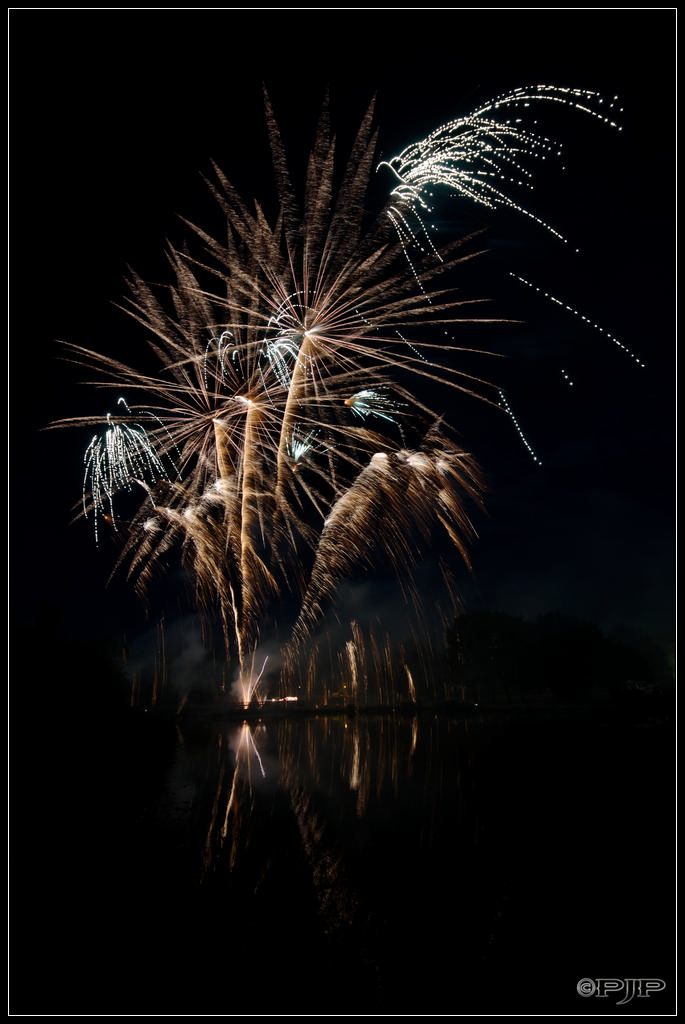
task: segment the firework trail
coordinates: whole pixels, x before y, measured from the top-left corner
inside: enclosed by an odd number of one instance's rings
[[[281,138],[268,97],[264,99],[280,211],[271,221],[257,201],[250,207],[216,166],[210,188],[226,220],[221,240],[190,224],[204,249],[197,257],[169,248],[173,281],[161,294],[132,273],[127,312],[144,326],[159,367],[155,374],[144,373],[110,356],[68,344],[71,359],[98,372],[97,384],[142,396],[117,422],[108,416],[104,438],[93,438],[86,454],[83,511],[114,519],[114,494],[138,484],[143,502],[128,524],[120,560],[142,595],[170,551],[179,550],[193,580],[197,607],[211,617],[218,613],[228,656],[238,659],[241,692],[251,698],[261,677],[258,649],[270,610],[285,598],[300,601],[289,650],[304,644],[342,580],[355,569],[372,567],[380,553],[389,558],[398,576],[408,582],[417,559],[441,535],[468,564],[468,545],[475,533],[466,508],[481,501],[482,483],[474,458],[453,441],[421,396],[438,383],[501,406],[495,386],[457,370],[448,356],[459,347],[443,332],[464,322],[491,323],[442,283],[477,254],[473,238],[457,239],[439,250],[428,239],[429,188],[443,184],[468,199],[491,206],[516,204],[504,193],[503,171],[523,175],[526,158],[539,156],[551,144],[510,122],[495,120],[496,113],[539,99],[584,108],[591,95],[541,87],[536,91],[518,90],[439,130],[388,162],[398,183],[376,219],[367,214],[367,190],[376,165],[372,104],[362,122],[346,163],[340,168],[325,107],[309,158],[302,195],[293,187]],[[93,424],[91,417],[62,420],[60,426]],[[152,426],[147,432],[139,425],[144,411]]]

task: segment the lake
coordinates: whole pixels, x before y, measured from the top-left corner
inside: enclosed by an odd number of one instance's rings
[[[670,719],[625,715],[610,707],[438,715],[432,711],[269,716],[244,722],[192,715],[171,721],[138,714],[116,728],[101,726],[53,737],[52,761],[42,761],[20,858],[29,878],[13,888],[15,927],[15,1013],[130,1015],[398,1015],[671,1013],[674,1005],[673,726]],[[617,1006],[622,994],[580,996],[579,981],[605,979],[663,979],[666,989]]]

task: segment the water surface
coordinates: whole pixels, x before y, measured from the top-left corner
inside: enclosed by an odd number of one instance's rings
[[[671,726],[585,712],[451,716],[423,714],[293,716],[246,723],[190,718],[156,723],[146,720],[102,752],[103,764],[79,765],[92,781],[80,795],[77,778],[62,781],[72,806],[64,869],[54,876],[38,946],[52,982],[47,992],[26,994],[34,1011],[223,1015],[550,1013],[616,1013],[615,1001],[580,998],[575,988],[580,978],[667,978],[667,994],[633,1002],[624,1012],[654,1013],[672,1005]]]

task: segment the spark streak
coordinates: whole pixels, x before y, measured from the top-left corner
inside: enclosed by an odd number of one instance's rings
[[[507,413],[511,419],[524,445],[530,454],[534,462],[541,466],[541,461],[537,456],[533,448],[527,439],[503,392],[501,390],[499,394],[502,407]]]
[[[577,309],[557,297],[537,286],[518,274],[511,273],[512,277],[536,292],[581,320],[593,329],[604,335],[610,341],[620,349],[636,363],[641,368],[645,368],[645,363],[623,343],[603,327],[586,316]]]

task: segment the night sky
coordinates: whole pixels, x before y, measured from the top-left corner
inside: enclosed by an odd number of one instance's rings
[[[134,594],[124,582],[106,586],[115,550],[96,551],[88,525],[69,523],[81,493],[83,451],[92,431],[44,432],[51,420],[111,407],[112,396],[80,385],[85,372],[59,360],[59,339],[109,352],[131,354],[133,325],[118,309],[128,264],[148,280],[165,280],[164,239],[181,244],[187,233],[179,214],[212,229],[216,214],[202,179],[214,160],[245,195],[268,188],[269,168],[261,89],[267,84],[289,153],[306,153],[326,86],[344,142],[376,93],[381,156],[388,156],[501,91],[539,82],[591,88],[623,102],[622,134],[601,128],[579,114],[559,113],[559,136],[565,143],[567,171],[549,168],[529,204],[571,237],[579,256],[523,219],[444,201],[444,231],[482,224],[490,251],[472,281],[503,310],[509,307],[523,322],[478,333],[478,343],[508,357],[487,363],[491,375],[500,375],[520,424],[542,464],[534,464],[508,417],[464,400],[450,408],[450,418],[486,470],[491,490],[473,556],[474,579],[463,584],[467,604],[531,617],[554,610],[592,621],[608,631],[639,630],[666,644],[674,635],[675,499],[674,194],[675,12],[671,10],[465,11],[428,9],[313,11],[21,10],[10,11],[10,265],[9,400],[11,612],[30,622],[47,599],[63,608],[65,628],[84,638],[135,629],[142,620]],[[512,283],[508,270],[518,271],[579,309],[644,359],[644,370],[579,320]]]

